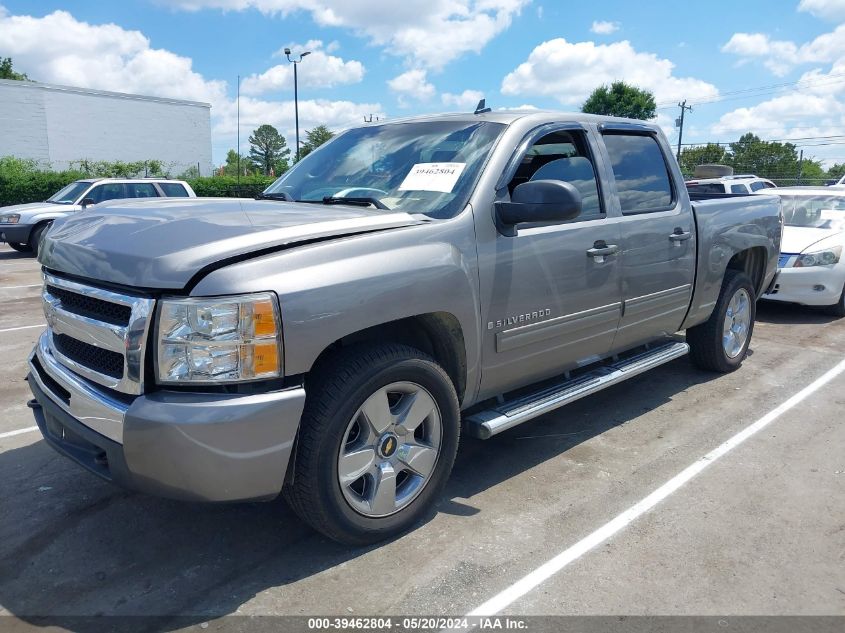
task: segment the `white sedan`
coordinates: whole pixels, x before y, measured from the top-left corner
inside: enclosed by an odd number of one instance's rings
[[[785,223],[779,264],[780,272],[775,287],[761,298],[769,300],[796,303],[809,306],[823,306],[834,316],[845,317],[845,261],[842,256],[845,245],[845,189],[825,187],[796,188],[765,189],[767,195],[777,194],[782,198]]]

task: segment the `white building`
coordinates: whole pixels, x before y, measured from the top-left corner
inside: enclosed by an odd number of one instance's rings
[[[22,81],[0,80],[0,155],[33,159],[56,170],[66,169],[72,161],[123,161],[160,160],[172,175],[178,175],[191,167],[199,167],[201,175],[212,175],[210,119],[210,104],[206,103],[103,91]]]

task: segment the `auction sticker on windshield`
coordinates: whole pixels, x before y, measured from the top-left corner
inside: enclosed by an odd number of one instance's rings
[[[399,187],[399,190],[428,191],[451,193],[465,167],[466,163],[448,162],[450,163],[422,163],[414,165]]]

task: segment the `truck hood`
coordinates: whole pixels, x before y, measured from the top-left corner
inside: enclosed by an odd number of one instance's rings
[[[218,198],[160,199],[145,201],[116,201],[56,222],[46,234],[38,259],[48,269],[95,280],[142,288],[182,289],[199,271],[228,259],[246,256],[304,242],[414,225],[422,222],[409,214],[335,205],[301,204],[280,201]]]
[[[831,238],[838,236],[845,238],[842,231],[833,229],[790,226],[784,226],[781,251],[790,254],[799,254],[804,252],[819,242]]]

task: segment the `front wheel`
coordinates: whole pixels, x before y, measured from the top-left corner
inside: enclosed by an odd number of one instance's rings
[[[753,283],[745,272],[728,268],[717,303],[708,321],[687,330],[686,338],[690,348],[691,359],[698,366],[703,369],[725,373],[732,372],[739,367],[746,356],[752,335],[756,313],[756,295]]]
[[[362,545],[385,539],[407,530],[421,518],[442,490],[452,469],[459,441],[460,422],[457,395],[449,377],[431,358],[411,347],[392,344],[348,348],[327,361],[306,384],[308,398],[300,427],[292,481],[286,488],[285,495],[295,512],[307,523],[332,539],[349,544]]]
[[[52,223],[53,222],[47,222],[39,225],[32,231],[29,242],[29,248],[33,253],[36,258],[38,255],[44,233],[48,230]]]
[[[8,242],[8,245],[14,250],[20,252],[31,252],[32,249],[26,244],[12,242]]]

